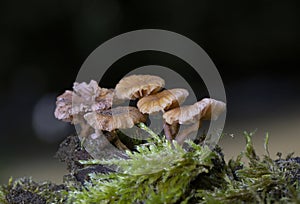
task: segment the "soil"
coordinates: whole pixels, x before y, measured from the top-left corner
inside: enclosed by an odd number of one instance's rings
[[[83,183],[84,181],[89,179],[88,174],[93,173],[106,173],[113,172],[113,170],[109,169],[109,168],[102,165],[100,165],[90,166],[86,168],[78,161],[83,160],[88,160],[93,158],[90,155],[86,150],[81,147],[80,140],[77,136],[69,136],[61,143],[58,150],[56,154],[56,158],[57,158],[61,161],[66,163],[67,164],[67,168],[71,175],[73,175],[77,181]]]
[[[60,161],[65,163],[67,166],[67,168],[70,173],[74,172],[79,169],[83,168],[83,164],[82,166],[79,162],[79,160],[86,160],[91,159],[91,157],[88,152],[81,147],[80,143],[80,139],[76,136],[69,136],[61,143],[55,157],[59,159]]]

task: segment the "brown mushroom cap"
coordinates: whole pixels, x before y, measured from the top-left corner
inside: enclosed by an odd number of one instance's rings
[[[139,109],[143,114],[147,113],[148,114],[155,113],[161,111],[163,112],[167,110],[178,106],[183,103],[189,94],[187,90],[185,89],[171,89],[169,90],[165,90],[161,92],[151,95],[147,96],[143,98],[138,101],[137,106]]]
[[[171,110],[163,114],[163,117],[168,124],[178,123],[181,124],[191,124],[197,122],[202,119],[209,119],[216,120],[219,115],[225,110],[226,106],[226,104],[220,101],[219,101],[212,99],[204,99],[192,105],[180,107]]]
[[[202,115],[201,119],[206,120],[217,120],[218,117],[224,112],[226,108],[226,104],[223,102],[212,99],[205,98],[198,102],[197,101],[198,106],[203,107],[204,111]]]
[[[121,106],[119,107],[118,107],[107,110],[102,111],[98,113],[96,112],[91,112],[84,115],[85,120],[95,129],[108,131],[110,132],[116,129],[123,129],[132,128],[135,124],[146,121],[146,116],[145,116],[139,112],[137,108],[133,107],[129,107]]]
[[[184,106],[176,108],[175,108],[163,114],[163,117],[166,122],[166,123],[171,124],[177,123],[182,124],[191,124],[195,122],[200,120],[200,116],[201,110],[196,104],[192,105]]]
[[[161,78],[157,76],[149,75],[130,75],[132,76],[125,77],[122,79],[120,81],[116,86],[115,90],[116,92],[116,96],[120,99],[128,99],[132,100],[144,97],[154,93],[156,93],[161,90],[164,86],[165,85],[165,81]]]

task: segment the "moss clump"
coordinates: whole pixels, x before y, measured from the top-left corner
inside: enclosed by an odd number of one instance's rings
[[[162,203],[249,203],[300,202],[300,192],[298,183],[300,168],[299,159],[289,157],[285,159],[272,160],[268,155],[268,136],[265,145],[267,155],[260,159],[255,152],[252,142],[252,134],[245,133],[246,143],[246,149],[235,160],[231,160],[225,165],[220,148],[212,150],[205,146],[201,147],[191,142],[188,143],[188,148],[184,149],[176,144],[173,146],[167,141],[161,140],[145,145],[140,145],[134,153],[128,152],[129,160],[117,159],[105,161],[90,160],[81,162],[86,165],[93,165],[98,164],[118,166],[120,171],[108,175],[94,174],[83,190],[72,189],[70,192],[69,202],[74,203]],[[248,165],[242,162],[243,157],[248,160]]]
[[[11,178],[8,184],[1,187],[0,192],[1,197],[0,198],[1,203],[17,204],[24,203],[38,204],[55,203],[65,203],[67,199],[66,193],[68,190],[65,185],[57,185],[50,182],[37,183],[33,181],[29,178],[20,178],[22,179],[12,180]]]
[[[0,187],[0,203],[7,204],[6,195],[7,193],[5,189],[1,186]]]
[[[276,160],[271,159],[268,152],[268,136],[265,143],[266,155],[261,158],[255,153],[252,142],[252,134],[245,133],[246,143],[246,149],[235,159],[225,163],[221,149],[218,147],[212,150],[205,146],[196,144],[188,141],[183,147],[155,136],[146,143],[138,145],[135,152],[127,152],[128,158],[120,158],[108,160],[93,160],[81,147],[78,138],[74,136],[67,138],[61,147],[58,156],[62,161],[71,162],[69,166],[70,173],[66,178],[64,184],[59,186],[48,182],[38,184],[30,179],[22,179],[10,181],[8,185],[0,187],[0,203],[111,203],[300,203],[299,183],[300,179],[300,158],[289,155],[284,159],[280,157]],[[81,181],[75,176],[82,173]],[[82,152],[74,158],[74,152]],[[248,160],[247,164],[242,162],[243,158]],[[116,171],[112,172],[109,167],[113,167]],[[109,171],[103,171],[104,167]]]
[[[91,176],[91,181],[87,183],[84,189],[80,191],[74,190],[69,192],[69,203],[76,203],[140,203],[144,202],[149,203],[167,203],[188,202],[194,195],[195,189],[190,186],[192,182],[199,183],[203,182],[202,188],[210,189],[214,186],[220,186],[223,182],[225,185],[224,175],[225,171],[220,168],[216,168],[215,163],[223,164],[223,160],[217,152],[210,150],[207,146],[203,147],[197,145],[189,141],[189,149],[185,150],[176,143],[172,144],[164,140],[146,144],[142,145],[137,148],[137,152],[132,153],[128,151],[129,159],[115,159],[106,161],[92,160],[81,163],[88,165],[100,164],[107,165],[114,165],[119,167],[119,171],[115,173],[111,173],[107,175],[99,174],[95,174]]]
[[[196,196],[204,203],[273,203],[277,202],[282,203],[300,203],[299,175],[300,167],[299,159],[293,158],[279,159],[275,161],[270,158],[268,154],[268,137],[267,135],[265,147],[267,154],[261,159],[256,155],[252,141],[252,134],[245,133],[246,141],[246,150],[234,160],[230,160],[227,166],[227,176],[226,174],[227,186],[224,188],[216,188],[212,191],[202,190],[197,190]],[[246,157],[249,161],[247,166],[241,162],[242,157]]]

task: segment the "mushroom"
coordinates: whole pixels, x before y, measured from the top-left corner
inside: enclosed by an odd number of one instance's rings
[[[133,100],[141,98],[145,96],[159,92],[164,86],[165,85],[165,81],[161,78],[157,76],[149,75],[130,75],[132,76],[125,77],[122,79],[120,81],[116,86],[115,90],[116,96],[120,99],[126,99]]]
[[[199,103],[198,101],[198,106],[202,106],[204,107],[204,111],[203,116],[201,119],[206,120],[217,120],[219,116],[220,115],[224,112],[226,108],[226,104],[223,102],[212,99],[204,98],[206,99],[202,99]]]
[[[91,111],[97,111],[106,110],[111,108],[113,101],[114,93],[113,89],[100,88],[95,80],[91,80],[89,84],[85,83],[86,82],[81,83],[75,82],[73,86],[73,91],[65,91],[65,93],[57,97],[55,115],[55,117],[66,122],[69,122],[80,128],[79,135],[83,137],[90,135],[93,130],[90,125],[87,124],[83,117],[84,114]]]
[[[139,100],[137,104],[137,106],[142,113],[145,114],[145,113],[150,114],[160,112],[164,112],[173,108],[177,107],[184,102],[187,97],[189,94],[187,90],[185,89],[171,89],[169,90],[165,90],[161,92],[152,95],[146,96]],[[172,140],[174,135],[176,134],[178,129],[178,125],[176,124],[172,126],[170,126],[164,122],[164,130],[166,137],[168,140]]]
[[[119,148],[124,150],[128,149],[119,139],[116,132],[117,129],[123,129],[132,128],[135,124],[143,122],[147,121],[146,120],[146,116],[140,113],[138,109],[134,107],[130,107],[120,106],[115,108],[114,108],[107,110],[106,110],[99,112],[91,112],[84,115],[84,117],[88,124],[93,127],[96,131],[107,131],[111,133],[111,138],[108,140],[113,141],[114,141],[114,144]]]
[[[173,108],[178,106],[183,103],[189,94],[187,90],[185,89],[178,89],[180,88],[176,89],[165,90],[161,92],[152,95],[146,96],[139,100],[137,104],[137,106],[142,113],[145,114],[145,113],[150,114],[155,113],[160,111],[165,112],[165,111]]]
[[[192,127],[191,129],[186,131],[183,135],[178,135],[178,140],[181,141],[189,134],[194,131],[197,131],[201,124],[201,120],[216,120],[221,113],[225,111],[226,105],[225,103],[212,99],[211,99],[206,98],[192,105],[175,108],[163,114],[163,117],[166,122],[167,123],[171,125],[174,124],[192,124],[199,123],[198,128],[194,128],[198,125]]]
[[[86,112],[95,111],[107,110],[107,109],[111,108],[113,101],[114,93],[113,89],[100,88],[96,81],[92,80],[89,84],[84,83],[79,83],[75,82],[73,88],[74,91],[65,91],[65,93],[57,97],[55,115],[57,119],[61,120],[75,124],[77,120],[74,121],[74,116],[86,113]]]

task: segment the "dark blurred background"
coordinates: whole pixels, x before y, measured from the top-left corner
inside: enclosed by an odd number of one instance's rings
[[[83,62],[92,51],[105,41],[122,33],[138,29],[154,28],[174,31],[187,37],[199,44],[208,54],[216,65],[224,81],[227,97],[228,108],[225,135],[220,144],[229,158],[241,151],[244,144],[243,131],[256,131],[254,141],[259,153],[263,153],[263,140],[266,132],[270,133],[270,150],[273,157],[277,151],[285,153],[294,151],[299,154],[300,124],[299,110],[300,94],[299,66],[300,42],[300,2],[296,0],[276,1],[267,0],[235,1],[200,0],[194,1],[171,1],[105,0],[84,1],[58,0],[28,1],[6,0],[0,2],[0,84],[1,97],[0,104],[0,128],[1,132],[0,153],[0,182],[5,183],[9,177],[33,176],[36,180],[49,179],[60,183],[66,167],[54,159],[53,156],[63,138],[74,131],[73,127],[54,119],[55,98],[66,89],[70,89]],[[149,64],[153,64],[152,60],[170,67],[179,65],[168,55],[147,52],[136,57],[123,58],[124,67],[129,66],[136,67]],[[114,84],[104,84],[109,87]]]

